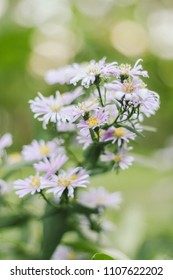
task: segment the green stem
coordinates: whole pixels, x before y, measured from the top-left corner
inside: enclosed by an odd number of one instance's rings
[[[46,197],[42,190],[41,191],[40,193],[42,197],[47,203],[47,204],[56,208],[56,206],[49,201]]]
[[[102,107],[104,107],[104,106],[101,94],[100,87],[98,85],[96,86],[98,91],[99,95],[100,102]]]

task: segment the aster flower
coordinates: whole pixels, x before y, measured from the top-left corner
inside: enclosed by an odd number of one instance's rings
[[[54,156],[58,154],[58,153],[62,153],[64,152],[64,148],[60,146],[62,144],[62,140],[60,140],[54,139],[54,140],[46,142],[43,140],[37,141],[35,140],[34,139],[30,145],[26,145],[23,147],[22,154],[24,160],[31,161],[40,160],[44,158]]]
[[[30,193],[31,194],[33,195],[34,194],[37,192],[39,192],[43,189],[48,187],[49,185],[49,183],[45,178],[41,177],[37,174],[34,176],[30,176],[27,178],[23,180],[20,179],[15,181],[14,184],[14,189],[17,189],[16,194],[21,198],[25,196]]]
[[[87,114],[93,110],[95,110],[99,108],[99,104],[97,99],[93,97],[92,97],[87,100],[83,102],[76,104],[78,105],[74,107],[71,113],[72,113],[73,117],[73,120],[71,121],[76,121],[78,118],[82,116],[83,117]]]
[[[86,120],[82,120],[78,123],[77,127],[83,130],[85,129],[89,130],[87,129],[93,129],[97,127],[99,127],[107,123],[108,121],[108,113],[103,109],[98,110],[100,111],[96,111]]]
[[[44,158],[43,161],[41,161],[37,163],[34,164],[34,168],[39,172],[44,172],[46,175],[46,177],[49,177],[54,174],[65,164],[68,159],[66,155],[58,155],[57,157],[53,156],[50,159]]]
[[[128,152],[133,148],[129,147],[128,148],[124,146],[116,153],[111,153],[113,152],[106,151],[105,154],[100,156],[101,161],[106,162],[111,162],[111,161],[115,163],[115,165],[117,165],[123,170],[128,168],[132,163],[134,159],[132,156],[127,155],[128,153]]]
[[[158,94],[152,91],[145,89],[144,89],[140,91],[138,95],[140,106],[140,112],[149,117],[154,114],[155,114],[155,110],[156,111],[159,109],[160,105],[160,99]]]
[[[74,195],[74,189],[78,187],[86,187],[89,182],[88,180],[89,176],[85,170],[81,168],[77,167],[78,168],[72,169],[70,170],[66,172],[67,171],[60,170],[60,172],[58,176],[57,175],[53,175],[51,178],[50,182],[51,188],[47,191],[50,193],[54,193],[55,196],[61,197],[62,193],[67,189],[68,191],[68,195],[69,197],[73,197]]]
[[[118,100],[122,100],[122,98],[126,101],[131,101],[135,103],[137,106],[136,101],[136,97],[138,96],[138,92],[143,88],[145,87],[145,84],[139,78],[135,78],[131,80],[125,80],[122,82],[116,80],[111,83],[107,84],[106,87],[111,92],[113,92],[113,97]]]
[[[80,65],[79,64],[78,71],[74,77],[69,82],[75,85],[80,81],[81,81],[81,85],[87,88],[92,84],[95,82],[97,77],[100,76],[105,78],[112,75],[116,75],[117,71],[116,66],[117,63],[116,62],[110,63],[105,63],[106,58],[104,58],[97,62],[95,60],[91,60],[88,64]]]
[[[120,76],[124,76],[126,77],[130,76],[134,77],[139,76],[148,77],[148,75],[147,71],[144,71],[142,66],[143,65],[139,64],[142,60],[143,59],[138,59],[134,65],[132,69],[132,66],[129,64],[121,64],[117,67],[118,71],[118,75]]]
[[[112,141],[112,143],[113,143],[117,142],[118,146],[120,146],[122,142],[122,141],[127,142],[129,142],[129,140],[134,140],[136,136],[136,134],[123,127],[116,127],[118,128],[111,126],[113,127],[108,128],[108,129],[103,135],[101,138],[101,141]]]
[[[62,96],[59,91],[57,91],[55,97],[53,95],[48,97],[44,97],[41,93],[38,93],[38,97],[37,97],[33,100],[29,101],[32,112],[33,111],[35,119],[36,118],[38,118],[38,120],[43,122],[43,127],[46,128],[48,123],[51,122],[58,124],[64,123],[68,121],[70,121],[70,114],[73,107],[73,105],[69,106],[66,106],[69,104],[82,94],[82,90],[81,88],[77,88],[76,90],[71,93],[64,93]]]
[[[7,133],[3,135],[0,139],[0,156],[2,156],[5,150],[5,148],[9,147],[10,145],[11,147],[12,141],[12,135],[9,133]]]
[[[122,201],[121,193],[119,192],[108,193],[104,187],[101,187],[97,188],[91,188],[86,192],[84,191],[79,194],[79,199],[80,203],[92,208],[100,206],[105,207],[109,206],[110,207],[115,208],[119,208],[119,206]]]
[[[71,79],[78,73],[78,66],[75,64],[71,64],[73,65],[68,65],[59,69],[53,70],[49,70],[46,74],[45,79],[47,83],[51,85],[54,84],[58,83],[63,85],[64,84],[66,83],[69,84]]]

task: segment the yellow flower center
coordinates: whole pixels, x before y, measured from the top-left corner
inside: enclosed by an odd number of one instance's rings
[[[60,112],[60,111],[62,107],[62,106],[58,104],[55,102],[50,106],[51,111],[56,113]]]
[[[16,163],[21,161],[22,159],[21,155],[19,154],[21,153],[15,152],[9,155],[9,161],[12,163]]]
[[[68,178],[64,178],[60,177],[58,180],[58,185],[59,185],[65,188],[69,186],[70,184],[70,179]]]
[[[93,116],[94,117],[90,117],[87,122],[89,127],[90,128],[91,128],[98,125],[99,123],[99,119],[98,118]]]
[[[43,155],[44,156],[49,154],[50,153],[50,149],[47,145],[43,145],[40,147],[40,151],[41,155]]]
[[[129,64],[122,64],[119,66],[120,70],[124,72],[123,74],[129,74],[129,72],[131,69],[131,65]]]
[[[95,76],[100,74],[100,72],[99,68],[95,65],[89,65],[86,70],[87,75],[88,74],[92,74],[95,75]]]
[[[122,160],[122,156],[120,154],[116,154],[114,157],[114,161],[117,162],[121,162]]]
[[[114,137],[119,138],[123,137],[125,134],[124,128],[120,127],[119,128],[115,128],[113,135]]]
[[[31,183],[30,184],[32,188],[35,188],[40,187],[40,178],[37,176],[33,176],[31,180]]]
[[[77,179],[77,175],[75,174],[73,174],[70,178],[71,181],[75,181]]]
[[[86,106],[84,102],[80,103],[79,102],[77,106],[79,110],[84,110],[85,111],[86,110]]]
[[[124,82],[123,85],[123,91],[126,93],[132,93],[134,90],[133,84],[132,83]]]
[[[105,199],[103,198],[105,197],[98,197],[97,200],[97,204],[101,204],[99,205],[104,204]]]
[[[75,260],[76,258],[76,254],[73,252],[69,252],[67,255],[68,259],[71,260]]]

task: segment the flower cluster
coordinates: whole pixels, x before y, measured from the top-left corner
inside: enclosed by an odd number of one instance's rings
[[[158,94],[148,89],[142,78],[148,78],[148,72],[143,70],[140,59],[132,66],[128,64],[118,64],[117,62],[107,63],[105,57],[98,62],[93,60],[87,63],[69,65],[57,70],[52,70],[48,72],[45,78],[49,84],[66,84],[68,91],[63,93],[56,91],[55,95],[45,96],[41,93],[33,100],[28,101],[35,118],[42,122],[43,128],[49,130],[45,138],[51,140],[33,140],[30,144],[23,146],[21,153],[7,158],[6,162],[14,166],[14,170],[25,165],[32,167],[32,172],[27,178],[15,180],[13,184],[17,195],[22,198],[28,195],[40,194],[49,206],[45,210],[43,225],[44,229],[43,248],[43,258],[64,259],[75,258],[71,249],[59,245],[64,234],[68,231],[74,231],[81,237],[86,236],[89,230],[100,232],[105,228],[101,225],[102,214],[106,207],[118,208],[122,200],[120,192],[109,193],[104,187],[86,189],[80,192],[80,189],[88,187],[90,176],[103,173],[112,170],[127,169],[133,162],[133,156],[129,154],[132,149],[131,144],[143,130],[142,122],[145,116],[150,117],[158,110],[160,101]],[[6,148],[12,144],[12,136],[8,133],[0,138],[0,164],[6,156]],[[0,180],[0,195],[6,192],[8,187],[3,179],[11,175],[12,167],[10,167],[9,174],[5,174]],[[80,221],[81,216],[84,223]]]
[[[76,86],[75,90],[71,92],[60,94],[58,91],[55,96],[44,97],[39,93],[35,100],[30,100],[30,105],[35,117],[42,121],[44,129],[50,121],[55,123],[59,133],[63,131],[69,133],[73,132],[73,136],[77,142],[83,146],[84,150],[94,145],[98,147],[97,164],[102,167],[106,165],[115,169],[124,169],[131,165],[133,160],[132,156],[127,155],[132,148],[127,145],[132,141],[142,132],[142,127],[141,123],[145,116],[150,117],[159,108],[160,102],[158,94],[148,89],[142,78],[148,78],[148,72],[143,70],[141,63],[141,59],[137,60],[133,67],[128,64],[118,64],[117,62],[107,63],[105,57],[97,62],[92,59],[89,63],[75,64],[69,65],[57,70],[50,70],[45,77],[46,81],[50,84],[66,84]]]

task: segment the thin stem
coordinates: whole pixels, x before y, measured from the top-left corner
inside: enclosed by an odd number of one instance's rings
[[[40,193],[44,200],[51,206],[56,207],[56,206],[51,203],[46,197],[42,190],[41,191]]]
[[[104,107],[104,106],[101,94],[100,87],[98,85],[96,86],[98,91],[99,95],[100,102],[102,107]]]

